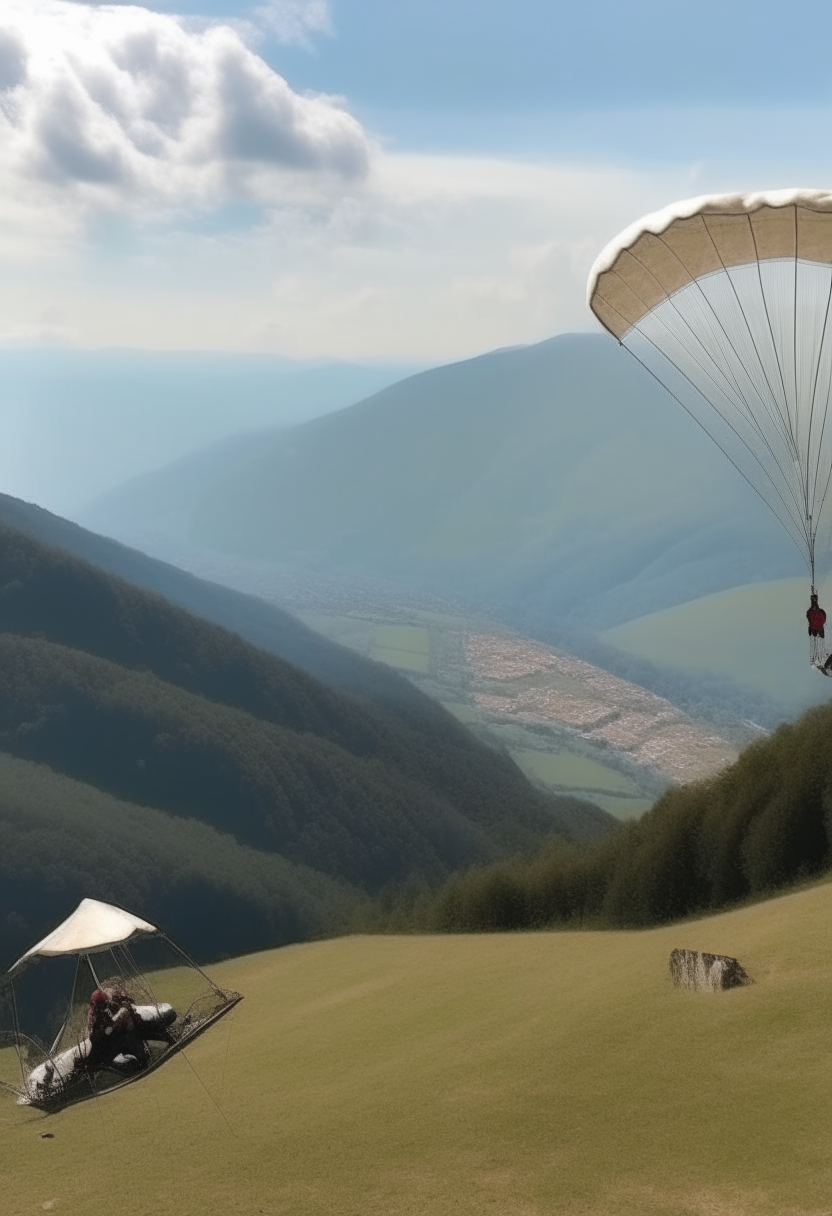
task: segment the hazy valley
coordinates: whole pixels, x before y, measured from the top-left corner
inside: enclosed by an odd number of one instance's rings
[[[696,718],[720,713],[769,727],[825,694],[811,674],[766,682],[759,671],[770,664],[795,671],[779,627],[764,633],[743,662],[729,659],[719,641],[736,615],[727,606],[724,619],[705,616],[700,651],[692,663],[685,659],[686,628],[678,638],[678,661],[671,642],[657,649],[617,645],[614,631],[636,620],[736,588],[800,575],[800,562],[785,533],[717,449],[643,371],[606,337],[566,335],[533,347],[499,352],[416,375],[346,409],[289,430],[206,451],[131,483],[91,505],[81,517],[89,525],[212,579],[330,617],[328,602],[342,597],[414,604],[424,595],[463,615],[484,617],[518,633],[585,659],[669,699]]]

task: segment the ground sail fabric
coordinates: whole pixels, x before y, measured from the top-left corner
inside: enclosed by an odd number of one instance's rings
[[[782,522],[804,557],[814,586],[817,573],[828,568],[832,517],[832,193],[805,189],[754,194],[705,196],[676,204],[635,223],[607,246],[595,262],[588,283],[588,304],[601,323],[657,378],[709,434]]]

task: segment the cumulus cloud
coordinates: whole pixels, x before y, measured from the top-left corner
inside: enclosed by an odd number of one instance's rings
[[[691,179],[686,173],[646,173],[458,157],[380,156],[364,186],[323,207],[278,207],[235,229],[187,224],[147,226],[124,250],[106,244],[103,258],[93,251],[73,268],[51,261],[42,268],[0,261],[7,290],[0,299],[0,337],[30,341],[46,317],[65,317],[66,341],[91,346],[142,346],[154,348],[269,350],[288,356],[427,360],[452,359],[493,347],[533,341],[559,331],[596,325],[585,305],[586,274],[598,250],[634,216],[654,210],[668,199],[724,187],[723,181]]]
[[[152,206],[219,205],[244,198],[279,202],[293,181],[353,182],[366,174],[372,149],[362,127],[336,100],[325,96],[301,96],[246,45],[239,31],[221,23],[197,28],[179,18],[132,7],[79,5],[62,0],[4,0],[0,16],[0,166],[7,184],[3,196],[53,202],[58,190],[63,205]],[[329,12],[323,3],[296,1],[267,6],[264,16],[280,24],[286,40],[325,26]]]
[[[585,275],[598,249],[628,221],[677,197],[753,184],[761,170],[739,181],[734,161],[707,177],[696,163],[636,168],[465,156],[415,156],[375,150],[360,125],[335,98],[300,96],[252,50],[252,29],[156,14],[135,6],[76,4],[61,0],[3,0],[0,4],[0,269],[6,289],[0,298],[0,343],[273,350],[287,355],[423,359],[450,358],[592,324],[584,302]],[[326,31],[330,10],[315,0],[280,0],[265,7],[280,39],[297,42]],[[119,223],[152,215],[154,224]],[[92,215],[106,222],[82,225]],[[733,130],[730,113],[720,124]]]

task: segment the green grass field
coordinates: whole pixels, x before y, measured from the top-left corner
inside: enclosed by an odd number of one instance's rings
[[[785,701],[802,705],[827,699],[832,693],[832,686],[809,666],[807,633],[804,615],[808,604],[808,582],[804,579],[792,579],[741,587],[635,620],[604,633],[602,639],[626,652],[651,661],[691,671],[709,670],[723,673]],[[824,586],[821,603],[832,603],[832,588]]]
[[[376,628],[370,652],[370,657],[406,671],[425,673],[429,670],[430,652],[429,634],[426,628],[414,626],[380,626]]]
[[[524,773],[559,791],[588,799],[619,818],[630,818],[639,816],[652,806],[653,800],[644,798],[633,781],[622,773],[580,754],[569,752],[552,753],[530,749],[512,750],[511,755]]]
[[[627,819],[638,818],[654,805],[655,799],[608,794],[588,793],[577,788],[571,791],[575,796],[587,799],[619,819]]]
[[[525,750],[512,753],[516,761],[524,771],[530,771],[548,784],[576,788],[595,789],[626,794],[637,794],[637,789],[633,782],[623,774],[584,756],[567,752],[553,753],[530,750]]]
[[[215,977],[247,994],[235,1012],[191,1046],[187,1059],[178,1057],[136,1085],[50,1117],[0,1098],[3,1216],[53,1211],[78,1216],[114,1205],[131,1216],[278,1216],[478,1216],[488,1212],[525,1216],[816,1216],[830,1211],[832,1171],[832,884],[697,922],[653,931],[428,937],[357,937],[286,948],[217,965]],[[667,974],[668,954],[676,944],[737,955],[757,982],[724,995],[674,991]]]

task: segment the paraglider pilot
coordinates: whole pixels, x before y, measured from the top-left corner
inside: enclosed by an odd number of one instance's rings
[[[825,638],[824,628],[826,617],[825,611],[819,606],[817,593],[812,593],[810,597],[810,606],[806,613],[806,617],[808,622],[808,633],[810,637]]]

